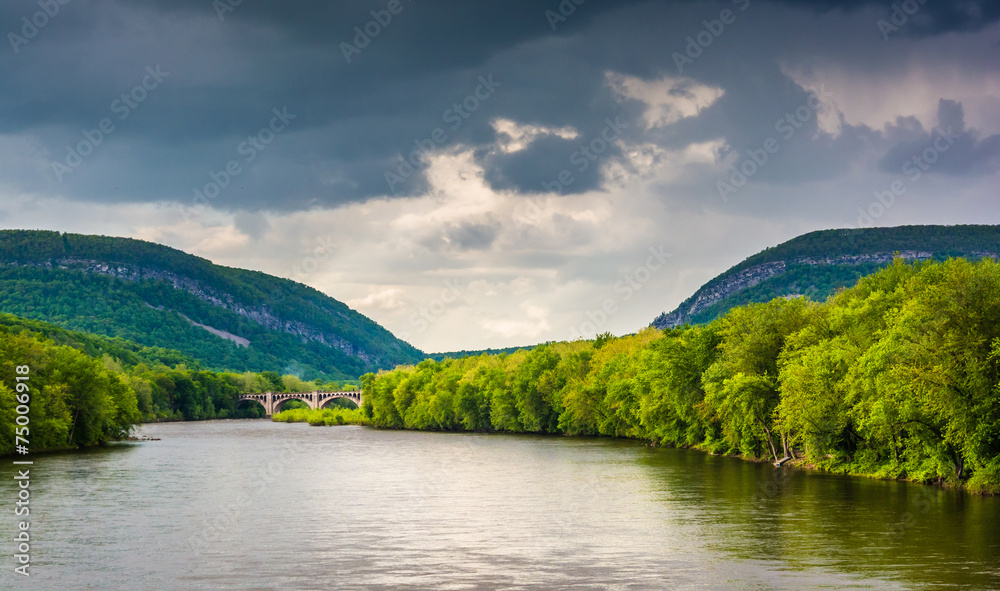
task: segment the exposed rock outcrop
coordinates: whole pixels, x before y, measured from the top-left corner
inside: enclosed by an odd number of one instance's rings
[[[680,326],[690,322],[692,317],[723,299],[740,291],[754,286],[766,280],[783,274],[790,265],[843,265],[882,264],[890,262],[897,257],[909,260],[925,260],[933,257],[933,252],[917,251],[908,251],[836,256],[832,257],[800,257],[783,261],[770,262],[757,265],[731,273],[726,273],[710,281],[670,313],[662,313],[650,325],[660,329]],[[976,253],[988,257],[991,253]]]
[[[21,263],[30,266],[44,268],[60,268],[104,275],[127,281],[157,280],[169,283],[176,289],[184,290],[203,301],[230,311],[272,330],[288,333],[300,337],[304,342],[315,341],[371,364],[377,364],[379,360],[376,356],[356,346],[335,334],[323,331],[302,321],[280,318],[265,306],[252,306],[239,302],[230,294],[217,292],[194,279],[156,268],[119,264],[110,264],[100,261],[68,257],[61,257],[42,263]],[[344,315],[335,310],[324,310],[325,313]]]

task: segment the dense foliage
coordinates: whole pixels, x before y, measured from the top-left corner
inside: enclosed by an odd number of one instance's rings
[[[105,361],[134,392],[142,421],[149,422],[168,420],[196,420],[238,418],[259,418],[264,416],[264,408],[258,404],[239,401],[240,396],[247,393],[278,392],[306,392],[314,390],[340,390],[345,387],[337,382],[305,381],[291,375],[282,376],[274,372],[217,373],[210,371],[188,369],[182,365],[174,367],[138,365],[126,370],[114,361],[106,358]],[[296,400],[285,403],[284,408],[297,408]]]
[[[192,420],[265,416],[260,404],[238,401],[241,394],[248,393],[351,389],[351,384],[317,380],[307,382],[295,376],[268,372],[220,373],[204,370],[177,351],[145,347],[120,339],[69,331],[49,324],[0,313],[0,427],[5,435],[0,441],[0,456],[13,452],[18,366],[28,367],[28,392],[30,396],[29,431],[32,451],[85,446],[128,437],[134,423],[167,420]],[[336,399],[334,405],[354,405]],[[296,406],[293,401],[283,405],[287,409]]]
[[[102,363],[71,347],[42,341],[26,333],[5,333],[0,333],[0,423],[5,436],[0,440],[0,455],[14,453],[16,408],[23,405],[28,407],[28,424],[22,424],[22,436],[30,442],[29,449],[36,450],[91,445],[127,436],[140,417],[134,392],[113,372],[104,367]],[[18,375],[28,377],[25,381],[16,381]]]
[[[327,408],[312,410],[305,408],[296,408],[281,411],[273,416],[272,420],[278,422],[306,422],[313,426],[354,425],[361,425],[366,424],[365,417],[359,409],[336,408]]]
[[[129,340],[143,345],[178,350],[209,369],[235,371],[276,371],[326,379],[350,379],[366,371],[421,359],[420,352],[344,304],[302,284],[256,272],[219,266],[174,249],[138,240],[37,231],[0,231],[0,310],[26,318],[55,323],[66,328]],[[246,348],[193,325],[192,321],[250,340]],[[266,310],[280,319],[280,327],[262,321],[252,313],[239,314],[233,309]],[[285,330],[295,324],[327,336],[324,342]],[[176,289],[174,280],[183,282],[186,289]],[[224,300],[232,302],[228,307],[219,305]]]
[[[454,359],[475,356],[479,356],[484,354],[491,355],[496,355],[504,353],[510,354],[522,350],[530,350],[535,347],[532,345],[530,346],[519,346],[496,349],[492,348],[477,350],[464,350],[451,352],[433,353],[427,354],[425,358],[441,361],[447,358]]]
[[[711,324],[658,331],[651,328],[632,336],[542,345],[530,351],[438,361],[426,360],[414,366],[364,376],[364,416],[373,425],[393,428],[556,433],[637,438],[664,445],[698,447],[713,452],[812,464],[820,468],[881,477],[950,482],[981,492],[1000,493],[1000,265],[989,259],[975,263],[958,259],[940,263],[895,263],[819,305],[804,298],[779,299],[736,308]]]

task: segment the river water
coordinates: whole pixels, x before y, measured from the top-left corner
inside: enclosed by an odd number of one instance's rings
[[[10,459],[0,460],[0,485],[6,558],[0,589],[61,590],[342,589],[1000,589],[1000,498],[983,498],[932,487],[782,469],[686,450],[654,449],[635,442],[600,439],[382,431],[357,427],[314,427],[257,420],[146,425],[140,432],[161,441],[115,444],[102,449],[36,456],[31,471],[31,578],[14,574],[15,487]]]

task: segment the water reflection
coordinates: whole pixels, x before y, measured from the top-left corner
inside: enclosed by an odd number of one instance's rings
[[[907,586],[945,586],[990,589],[1000,588],[1000,499],[979,497],[952,490],[901,482],[890,482],[786,469],[676,450],[658,450],[638,458],[662,490],[674,498],[683,497],[686,512],[699,506],[699,517],[715,531],[707,548],[746,560],[776,561],[790,569],[824,568],[865,577],[878,577]]]
[[[999,589],[1000,501],[914,485],[785,470],[686,450],[652,449],[633,442],[545,437],[397,432],[348,427],[322,428],[254,421],[148,425],[143,432],[162,441],[116,445],[100,450],[38,457],[32,475],[33,589],[310,589],[315,588],[410,589],[659,589],[962,588]],[[0,464],[0,499],[14,498],[10,461]],[[0,577],[0,588],[12,588],[12,563]],[[3,530],[15,531],[12,511],[3,511]]]

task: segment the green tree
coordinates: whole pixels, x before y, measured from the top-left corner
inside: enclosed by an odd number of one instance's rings
[[[805,326],[808,320],[809,303],[802,299],[777,299],[765,304],[754,304],[733,310],[723,318],[719,334],[721,338],[718,358],[706,371],[703,378],[707,404],[713,409],[723,426],[724,434],[732,446],[745,454],[759,457],[766,447],[776,461],[789,455],[788,440],[788,426],[776,421],[776,409],[780,401],[777,361],[787,337]],[[779,444],[784,454],[779,455]]]

